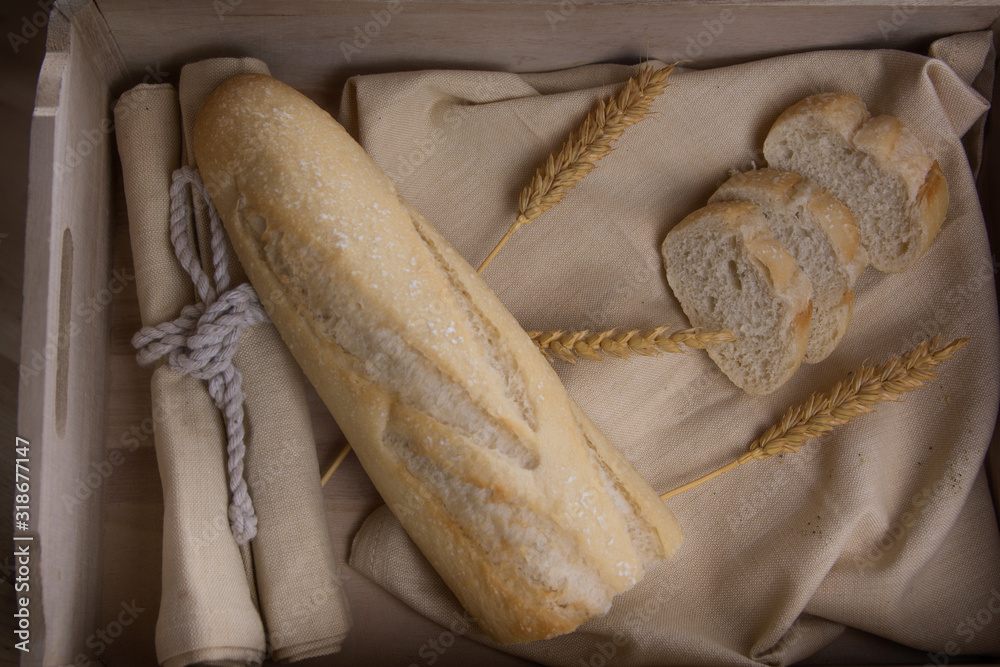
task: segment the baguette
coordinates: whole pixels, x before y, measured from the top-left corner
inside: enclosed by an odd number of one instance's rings
[[[905,270],[924,254],[942,226],[948,207],[948,187],[939,164],[929,156],[920,141],[895,117],[886,115],[871,117],[863,101],[855,95],[844,93],[825,93],[808,97],[785,110],[776,120],[765,139],[763,151],[770,167],[797,172],[827,188],[850,209],[854,216],[871,263],[879,271],[893,273]]]
[[[662,247],[663,257],[668,283],[693,327],[733,331],[737,340],[708,347],[708,354],[734,383],[748,393],[758,395],[770,393],[786,382],[801,365],[808,344],[812,307],[810,298],[812,290],[809,280],[783,245],[775,240],[758,205],[747,201],[711,203],[687,216],[667,234]]]
[[[859,233],[851,212],[826,190],[794,173],[765,168],[732,175],[712,196],[709,201],[752,201],[759,206],[775,238],[787,248],[811,282],[813,306],[808,347],[803,361],[817,364],[830,354],[846,333],[851,319],[853,302],[853,285],[867,265],[867,253],[860,244]]]
[[[337,122],[302,94],[270,77],[250,74],[227,79],[204,103],[194,127],[194,148],[201,173],[240,260],[281,335],[340,426],[385,502],[451,590],[489,636],[501,643],[533,641],[565,633],[608,610],[613,596],[632,587],[649,567],[672,556],[681,542],[680,528],[659,497],[576,406],[549,365],[513,317],[468,264],[422,216],[397,195],[394,184]]]

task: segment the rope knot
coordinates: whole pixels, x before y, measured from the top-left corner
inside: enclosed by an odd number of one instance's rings
[[[145,326],[133,336],[132,344],[137,350],[137,362],[145,367],[166,356],[167,365],[174,371],[206,381],[209,394],[223,415],[227,434],[227,466],[231,500],[228,512],[231,529],[238,544],[245,544],[255,536],[257,520],[243,475],[244,443],[242,375],[232,362],[237,351],[240,335],[245,327],[268,319],[253,287],[247,282],[228,290],[229,272],[227,252],[222,224],[197,171],[189,166],[174,171],[170,193],[170,238],[178,260],[193,281],[200,301],[184,307],[176,319],[153,326]],[[190,215],[186,197],[186,185],[206,203],[209,215],[214,285],[203,271],[192,247],[189,235]]]
[[[166,351],[168,365],[178,372],[209,381],[232,366],[232,360],[238,348],[238,341],[244,327],[266,320],[266,315],[252,287],[245,283],[223,293],[217,300],[209,304],[202,302],[187,306],[182,311],[181,316],[169,324],[175,325],[164,332],[163,325],[151,328],[149,341],[141,340],[140,363],[152,363]],[[155,359],[149,345],[157,334],[161,334],[160,345],[155,348]]]

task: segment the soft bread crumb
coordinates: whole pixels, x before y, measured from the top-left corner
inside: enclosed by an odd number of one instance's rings
[[[947,186],[939,167],[913,133],[892,116],[871,117],[860,98],[842,93],[826,93],[804,99],[781,114],[772,127],[764,143],[764,153],[770,167],[799,173],[827,188],[852,211],[859,229],[862,243],[868,252],[871,264],[882,272],[898,272],[907,268],[923,255],[942,225],[947,209]]]
[[[726,329],[734,333],[736,341],[713,346],[707,351],[720,368],[735,384],[751,394],[765,394],[775,390],[787,381],[802,362],[808,341],[811,309],[809,280],[797,266],[794,259],[773,237],[758,206],[748,201],[713,203],[689,215],[668,234],[662,247],[668,282],[692,326],[716,330]]]
[[[744,173],[734,173],[712,196],[709,201],[749,201],[758,205],[773,235],[793,256],[798,266],[808,276],[812,289],[813,310],[811,318],[809,344],[805,356],[805,362],[816,363],[827,357],[845,335],[850,321],[853,301],[853,284],[867,263],[867,253],[860,245],[860,238],[853,216],[847,207],[832,197],[828,191],[794,173],[765,168]]]

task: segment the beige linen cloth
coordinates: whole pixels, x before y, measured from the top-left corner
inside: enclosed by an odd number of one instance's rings
[[[837,429],[794,455],[751,463],[669,501],[686,535],[678,554],[617,600],[609,614],[564,637],[503,649],[546,664],[697,665],[789,664],[819,651],[850,626],[929,653],[927,660],[1000,651],[1000,537],[982,462],[996,421],[998,402],[998,326],[992,262],[963,135],[974,126],[971,161],[978,166],[981,123],[992,82],[991,34],[977,33],[942,39],[931,50],[942,59],[889,50],[809,52],[712,70],[675,72],[652,117],[628,130],[615,151],[560,204],[520,231],[487,270],[484,277],[526,329],[592,329],[689,326],[664,277],[659,247],[670,228],[705,201],[731,170],[763,165],[762,141],[780,111],[811,93],[846,90],[861,95],[873,113],[893,113],[911,128],[940,162],[952,193],[947,220],[927,254],[904,274],[886,275],[869,268],[857,284],[853,323],[841,346],[821,364],[802,367],[790,382],[768,397],[751,397],[739,391],[703,352],[555,366],[574,398],[658,491],[665,492],[729,462],[789,407],[844,377],[866,360],[879,362],[934,334],[973,339],[928,387]],[[476,266],[514,219],[518,193],[540,163],[580,123],[597,99],[612,93],[635,68],[592,66],[543,75],[432,70],[351,78],[341,102],[340,118],[416,207]],[[384,507],[368,518],[354,541],[350,565],[446,628],[462,622],[461,608]],[[474,628],[468,635],[490,643]]]
[[[158,460],[165,495],[164,576],[157,630],[158,661],[171,667],[199,663],[228,665],[260,663],[266,652],[277,662],[291,662],[338,651],[350,625],[350,618],[327,528],[316,452],[301,372],[270,322],[244,328],[234,363],[243,376],[246,447],[244,474],[257,517],[257,534],[249,546],[237,547],[228,527],[225,437],[221,419],[202,383],[158,367],[153,382]],[[183,68],[178,93],[165,86],[151,102],[139,88],[126,93],[115,109],[144,108],[145,123],[119,140],[126,182],[143,182],[144,188],[126,188],[140,302],[169,298],[173,309],[143,310],[143,325],[172,319],[181,306],[194,301],[190,280],[177,263],[167,234],[170,174],[181,162],[194,166],[189,133],[204,98],[223,80],[242,71],[267,72],[263,63],[249,59],[214,59]],[[211,276],[208,223],[203,204],[195,202],[195,229],[204,269]],[[246,281],[243,272],[230,248],[230,285]],[[171,159],[157,161],[149,156],[167,153]]]

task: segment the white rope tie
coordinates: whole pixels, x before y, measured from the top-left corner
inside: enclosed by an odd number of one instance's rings
[[[230,290],[227,250],[222,223],[197,170],[191,167],[180,167],[172,175],[169,230],[176,257],[195,285],[199,302],[184,307],[176,319],[151,327],[143,327],[130,341],[137,350],[137,362],[145,367],[165,356],[169,367],[181,374],[186,374],[206,381],[209,394],[223,415],[227,432],[228,478],[231,495],[229,518],[232,532],[238,544],[246,544],[255,536],[257,520],[243,475],[245,444],[242,375],[232,363],[243,327],[268,320],[252,285],[246,282]],[[186,194],[186,185],[191,185],[192,194],[205,202],[209,213],[214,286],[202,269],[190,242],[191,213]]]

